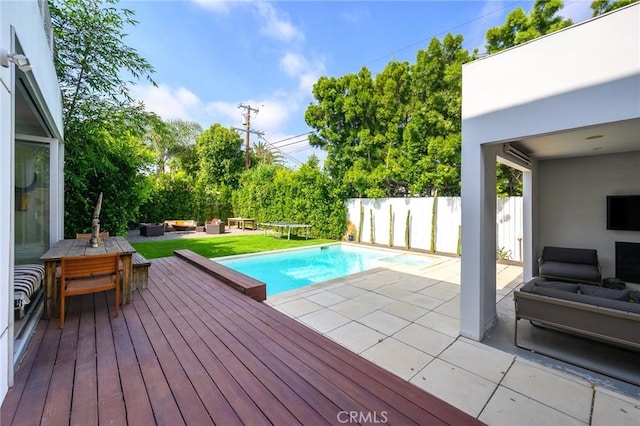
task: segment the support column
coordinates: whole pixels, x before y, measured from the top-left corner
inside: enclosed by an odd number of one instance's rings
[[[538,239],[532,230],[537,229],[535,222],[537,216],[535,213],[535,208],[537,204],[537,195],[535,181],[535,165],[533,165],[532,170],[523,170],[523,264],[523,281],[528,281],[537,275],[537,265]]]
[[[482,340],[486,331],[492,326],[496,319],[496,304],[495,299],[496,279],[496,152],[501,145],[482,145],[466,139],[462,147],[463,164],[462,169],[462,249],[461,272],[461,305],[460,334],[477,341]]]

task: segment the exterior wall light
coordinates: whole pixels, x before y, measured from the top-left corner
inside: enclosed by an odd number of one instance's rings
[[[21,54],[10,53],[4,49],[0,49],[0,63],[3,67],[8,68],[10,63],[14,63],[22,72],[26,72],[31,71],[32,67],[29,60],[25,55]]]

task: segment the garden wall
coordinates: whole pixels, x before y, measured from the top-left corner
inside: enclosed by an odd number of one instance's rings
[[[403,247],[408,246],[412,248],[456,254],[460,254],[461,197],[422,197],[420,198],[382,198],[378,199],[354,198],[346,200],[347,217],[357,228],[355,239],[367,243],[373,243]],[[522,197],[497,198],[497,245],[496,249],[497,257],[518,261],[522,261]],[[407,215],[409,224],[409,232],[407,235]],[[373,215],[373,235],[371,228]]]

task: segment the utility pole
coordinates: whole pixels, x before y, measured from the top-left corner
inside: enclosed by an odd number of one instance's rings
[[[249,169],[250,164],[249,157],[249,151],[250,147],[249,143],[250,139],[250,132],[261,136],[261,135],[265,134],[263,132],[253,131],[250,128],[251,113],[253,112],[256,114],[260,111],[256,108],[253,108],[249,105],[239,104],[238,108],[242,108],[244,111],[242,115],[245,119],[244,126],[245,124],[245,129],[238,129],[246,132],[245,143],[245,168]]]

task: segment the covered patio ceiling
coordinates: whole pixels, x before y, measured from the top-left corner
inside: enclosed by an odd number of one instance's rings
[[[532,137],[516,142],[521,148],[538,160],[544,160],[595,155],[601,155],[636,151],[640,151],[640,118],[636,118],[613,123],[609,123],[597,126],[593,126],[556,133]]]

